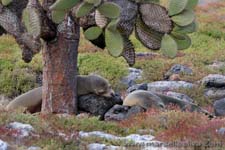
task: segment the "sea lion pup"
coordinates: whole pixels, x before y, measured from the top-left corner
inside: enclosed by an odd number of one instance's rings
[[[148,91],[141,90],[137,90],[129,94],[128,95],[124,100],[123,103],[123,105],[128,106],[132,106],[136,105],[140,106],[145,109],[147,109],[153,106],[155,106],[158,108],[165,108],[166,105],[170,104],[174,104],[179,106],[181,110],[188,110],[192,112],[195,111],[203,113],[211,118],[212,114],[211,114],[206,110],[205,110],[199,106],[191,102],[185,101],[175,98],[165,95]]]
[[[164,108],[165,106],[163,102],[160,97],[151,92],[142,90],[137,90],[129,94],[126,97],[123,102],[123,105],[128,106],[136,106],[134,105],[140,106],[145,109],[147,110],[148,108],[153,107]]]
[[[92,93],[98,95],[106,97],[111,97],[115,94],[108,81],[104,78],[98,75],[78,75],[77,78],[77,95],[79,96],[88,94]],[[38,108],[37,110],[36,108],[41,106],[42,100],[42,87],[38,87],[23,94],[17,97],[8,104],[6,108],[7,110],[11,110],[15,109],[19,107],[23,107],[24,108],[30,112],[37,112]]]

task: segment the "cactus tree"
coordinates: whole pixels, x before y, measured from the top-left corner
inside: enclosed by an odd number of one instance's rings
[[[77,64],[77,52],[80,36],[80,27],[83,28],[85,37],[94,44],[102,48],[106,48],[111,56],[118,57],[123,56],[131,66],[135,63],[135,49],[128,37],[135,31],[136,38],[146,47],[153,50],[157,50],[161,49],[164,55],[172,58],[176,56],[177,50],[187,49],[191,44],[191,41],[187,34],[194,32],[196,29],[196,24],[193,10],[199,0],[169,0],[169,4],[167,8],[160,5],[158,0],[40,0],[0,0],[0,34],[7,33],[14,37],[22,50],[22,57],[25,62],[30,62],[35,54],[39,53],[42,47],[43,62],[44,66],[43,71],[43,96],[42,111],[49,113],[77,113],[76,86]]]

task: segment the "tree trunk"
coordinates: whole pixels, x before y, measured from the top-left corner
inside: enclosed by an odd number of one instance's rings
[[[80,34],[80,28],[76,21],[71,17],[67,16],[64,22],[59,25],[57,31],[57,37],[54,41],[46,42],[43,51],[43,61],[44,65],[43,72],[43,91],[42,100],[43,98],[42,107],[42,113],[68,113],[72,114],[77,113],[77,82],[76,78],[77,72],[77,59],[78,49]]]

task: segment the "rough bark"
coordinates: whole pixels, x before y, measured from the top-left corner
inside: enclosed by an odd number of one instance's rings
[[[66,20],[58,26],[57,36],[56,40],[46,43],[43,50],[43,59],[44,63],[43,74],[43,94],[42,113],[77,113],[77,97],[76,93],[77,89],[77,83],[76,79],[77,71],[77,53],[79,42],[80,32],[80,28],[76,21],[72,17],[68,16]]]

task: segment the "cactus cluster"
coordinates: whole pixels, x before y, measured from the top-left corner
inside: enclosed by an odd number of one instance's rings
[[[123,56],[131,67],[135,62],[135,50],[133,45],[129,38],[134,30],[136,38],[146,47],[152,50],[161,50],[163,54],[171,58],[175,57],[178,50],[187,49],[191,44],[191,39],[187,34],[196,31],[197,25],[195,19],[195,15],[193,10],[197,4],[199,0],[169,0],[168,9],[159,4],[159,0],[81,0],[56,0],[56,2],[50,7],[52,20],[57,24],[60,24],[64,19],[68,11],[72,11],[74,17],[79,18],[94,14],[95,25],[90,27],[84,31],[85,38],[92,41],[99,41],[104,40],[106,48],[111,55],[115,57]],[[34,37],[38,37],[40,35],[41,25],[39,13],[33,6],[28,4],[27,8],[24,12],[24,18],[29,18],[25,24],[28,30],[32,33]],[[9,4],[11,0],[1,0],[2,3]]]
[[[129,37],[135,29],[135,34],[137,39],[146,47],[152,50],[157,50],[161,49],[162,53],[170,58],[174,58],[176,55],[178,50],[181,50],[189,48],[191,44],[191,39],[187,34],[191,33],[196,31],[197,25],[195,20],[195,16],[193,10],[197,4],[199,0],[169,0],[169,6],[167,9],[159,4],[159,0],[105,0],[108,2],[112,2],[116,4],[122,8],[121,13],[119,19],[115,25],[110,25],[110,19],[105,16],[97,11],[95,11],[95,18],[96,24],[99,28],[103,28],[103,33],[105,37],[106,43],[106,48],[108,49],[109,53],[116,57],[121,56],[125,58],[129,65],[133,65],[135,62],[135,50],[133,45],[129,38]],[[113,37],[118,39],[116,40],[107,39],[114,36],[110,34],[117,34]],[[123,42],[120,41],[123,39]]]
[[[176,56],[176,51],[181,50],[189,48],[191,44],[191,40],[189,36],[187,34],[195,32],[197,28],[197,24],[195,20],[195,15],[193,10],[198,3],[198,0],[181,0],[183,1],[177,0],[170,0],[169,3],[169,7],[168,9],[169,15],[174,25],[172,32],[170,34],[166,34],[163,38],[161,44],[161,49],[166,56],[172,57],[172,58]]]

